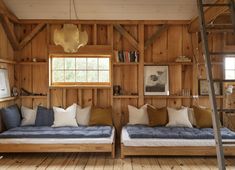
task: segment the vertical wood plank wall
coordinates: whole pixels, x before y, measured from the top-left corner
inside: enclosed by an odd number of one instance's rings
[[[192,98],[193,95],[198,95],[198,79],[206,78],[202,55],[201,45],[198,39],[198,33],[191,34],[187,33],[188,25],[178,24],[169,25],[168,30],[164,31],[148,48],[144,49],[144,42],[148,39],[159,29],[161,25],[148,24],[139,22],[136,24],[124,24],[120,25],[139,43],[137,48],[140,55],[139,64],[125,65],[112,64],[112,85],[120,85],[123,91],[128,97],[113,97],[112,87],[108,88],[102,88],[98,87],[90,88],[49,88],[49,82],[48,58],[51,52],[51,49],[56,48],[53,42],[53,33],[56,28],[61,28],[62,24],[49,24],[22,50],[14,53],[1,27],[0,28],[1,43],[0,44],[1,48],[0,52],[1,58],[5,58],[13,59],[14,54],[15,60],[20,63],[23,60],[32,60],[32,58],[43,59],[48,62],[44,64],[17,64],[15,67],[16,71],[14,76],[14,67],[11,65],[2,65],[9,68],[11,75],[11,84],[35,93],[42,93],[47,94],[47,97],[22,97],[19,104],[30,107],[35,107],[39,104],[45,106],[59,106],[66,107],[75,102],[84,107],[92,104],[103,107],[113,105],[113,111],[117,126],[121,126],[121,120],[120,118],[122,113],[127,113],[127,105],[141,106],[146,103],[159,107],[166,106],[177,107],[182,105],[189,106],[197,103],[202,105],[209,106],[208,97],[201,97],[197,99]],[[86,30],[89,38],[88,46],[106,46],[111,47],[111,55],[114,50],[134,51],[136,48],[114,28],[112,24],[101,23],[91,24],[93,22],[87,22],[87,24],[82,24],[82,28]],[[167,97],[145,96],[143,91],[144,87],[143,83],[144,77],[143,70],[145,65],[153,65],[156,64],[169,65],[170,95],[173,97]],[[218,51],[224,49],[224,34],[218,34],[209,35],[210,47],[211,51]],[[33,24],[15,25],[15,32],[18,39],[21,40],[36,26]],[[213,64],[213,71],[215,78],[222,79],[224,75],[223,68],[223,59],[218,57],[212,60],[217,64]],[[193,64],[176,64],[175,59],[179,56],[186,56],[192,59]],[[192,95],[188,97],[177,96],[181,93],[182,89],[189,89]],[[222,106],[222,97],[218,98],[218,100]],[[138,96],[130,96],[132,93],[138,93]],[[124,117],[123,123],[127,121],[129,117]],[[113,55],[111,63],[115,62]]]
[[[0,68],[3,68],[8,70],[9,81],[11,89],[14,86],[15,82],[14,74],[15,70],[14,68],[14,64],[10,62],[14,61],[14,52],[9,41],[8,40],[6,35],[2,26],[2,24],[0,24]],[[0,102],[0,108],[5,107],[11,104],[14,104],[14,100],[10,100],[12,101],[8,101]]]

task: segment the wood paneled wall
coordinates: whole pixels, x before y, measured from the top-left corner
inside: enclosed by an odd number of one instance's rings
[[[198,95],[198,79],[205,79],[205,68],[203,62],[201,47],[198,34],[189,34],[187,30],[189,25],[179,24],[175,24],[169,25],[169,28],[161,33],[160,37],[155,40],[148,48],[144,49],[144,41],[146,41],[162,26],[151,24],[124,24],[120,25],[139,43],[138,47],[133,46],[120,32],[115,29],[112,24],[91,24],[90,22],[81,26],[86,30],[89,37],[88,46],[96,48],[107,46],[111,48],[111,54],[116,50],[132,51],[137,50],[140,54],[140,59],[138,64],[128,65],[112,65],[112,84],[121,86],[126,97],[113,97],[112,92],[112,87],[108,88],[101,88],[97,87],[91,88],[49,88],[48,77],[48,64],[40,65],[21,65],[17,66],[18,79],[17,83],[18,87],[26,89],[35,93],[48,93],[48,98],[22,98],[21,104],[31,107],[41,104],[45,106],[59,106],[66,107],[75,102],[83,106],[94,105],[104,107],[112,105],[115,118],[120,126],[120,115],[127,112],[127,105],[141,106],[142,104],[147,103],[160,107],[165,106],[178,107],[182,105],[189,106],[195,103],[203,105],[209,106],[209,102],[207,97],[202,97],[193,100],[192,95]],[[48,56],[52,53],[63,53],[62,48],[55,46],[53,42],[53,33],[56,28],[61,28],[62,24],[48,24],[24,49],[15,53],[15,59],[18,61],[25,59],[39,58],[48,61]],[[169,65],[170,97],[143,96],[143,71],[144,65],[153,65],[156,64]],[[211,51],[218,51],[223,49],[223,34],[214,34],[209,37]],[[34,28],[34,25],[26,24],[27,25],[16,26],[15,29],[18,39],[21,39]],[[215,64],[213,67],[213,72],[216,78],[223,78],[223,64]],[[176,64],[175,59],[179,56],[186,56],[192,59],[193,63],[188,65],[180,64]],[[191,93],[190,97],[180,96],[182,89],[189,89]],[[213,61],[221,62],[221,59],[215,58]],[[138,93],[138,96],[131,96],[131,93]],[[96,54],[95,50],[91,50],[91,53]],[[219,103],[221,104],[222,99],[218,99]],[[81,47],[80,51],[84,51]],[[115,62],[113,56],[113,63]]]
[[[13,87],[15,83],[14,65],[15,64],[11,63],[14,59],[14,52],[10,44],[10,43],[7,38],[3,28],[1,24],[0,25],[0,68],[4,68],[8,70],[8,74],[9,78],[10,88],[12,88]],[[0,108],[5,107],[14,103],[14,100],[10,100],[6,101],[0,102]]]
[[[13,54],[18,64],[15,65],[15,75],[14,72],[14,66],[9,64],[0,64],[9,68],[11,85],[16,85],[19,89],[23,88],[31,92],[47,94],[47,97],[21,97],[20,104],[30,107],[35,107],[40,104],[48,107],[55,106],[67,107],[73,103],[77,103],[82,106],[93,105],[103,107],[113,106],[113,112],[119,126],[121,123],[121,113],[127,113],[127,105],[141,106],[146,103],[159,107],[165,106],[178,107],[182,105],[189,106],[196,103],[202,105],[209,106],[208,97],[200,97],[194,100],[193,95],[198,95],[198,79],[206,78],[202,54],[200,39],[198,33],[188,34],[188,25],[175,22],[169,25],[168,29],[162,32],[160,36],[148,47],[144,49],[144,43],[160,29],[162,25],[137,22],[129,24],[127,23],[120,25],[138,42],[138,46],[134,46],[128,39],[115,29],[114,24],[118,24],[117,22],[111,23],[87,22],[83,22],[81,27],[87,31],[89,39],[87,46],[79,49],[78,54],[84,54],[109,53],[112,57],[112,85],[121,85],[125,97],[112,96],[112,87],[62,87],[57,87],[49,88],[49,73],[48,62],[50,54],[64,54],[62,48],[54,45],[53,40],[53,33],[56,28],[61,28],[63,24],[57,23],[47,24],[33,40],[21,51],[13,51],[1,27],[0,32],[1,40],[0,45],[2,50],[0,52],[1,58],[13,59]],[[170,96],[166,97],[162,96],[144,96],[143,88],[144,88],[144,65],[169,65]],[[140,55],[139,63],[130,65],[116,64],[113,55],[113,50],[138,51]],[[229,50],[234,49],[234,45],[226,45],[225,40],[225,35],[221,33],[209,34],[210,50],[212,51]],[[28,24],[15,25],[15,32],[18,40],[22,40],[36,25],[27,23]],[[223,79],[224,75],[222,58],[213,58],[213,73],[215,78]],[[179,56],[186,56],[192,59],[193,64],[176,64],[175,59]],[[43,59],[47,62],[43,64],[22,63],[22,61],[31,60],[34,58]],[[191,93],[189,97],[180,95],[183,89],[189,89]],[[221,108],[223,99],[220,97],[218,99]],[[127,121],[128,117],[125,117],[123,121]],[[137,93],[137,95],[130,95],[133,93]]]

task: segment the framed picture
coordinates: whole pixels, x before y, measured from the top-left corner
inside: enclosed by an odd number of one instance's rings
[[[169,81],[168,70],[168,66],[145,66],[144,69],[144,91],[145,95],[169,95]]]
[[[9,81],[8,74],[8,70],[4,69],[0,69],[0,98],[10,97],[10,92]]]
[[[200,79],[199,82],[199,95],[209,95],[208,81],[205,79]],[[216,95],[221,95],[222,93],[222,89],[221,82],[219,81],[214,81],[215,96]]]

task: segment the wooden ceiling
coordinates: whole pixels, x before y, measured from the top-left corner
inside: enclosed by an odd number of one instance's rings
[[[78,15],[78,19],[91,20],[189,20],[197,15],[197,11],[196,0],[75,0],[76,8]],[[10,10],[20,19],[70,19],[69,14],[70,0],[4,0],[5,3]],[[74,13],[72,7],[72,19],[76,19]]]

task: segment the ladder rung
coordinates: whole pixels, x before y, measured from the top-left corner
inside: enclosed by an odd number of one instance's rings
[[[235,52],[210,52],[210,55],[235,55]]]
[[[212,7],[225,6],[230,6],[230,4],[226,3],[223,3],[219,4],[203,4],[203,7]]]
[[[219,112],[234,113],[235,113],[235,109],[218,109]]]

